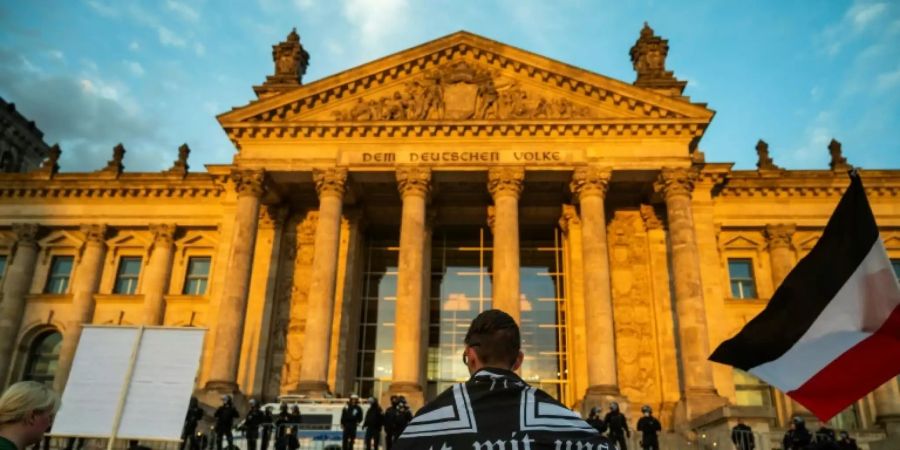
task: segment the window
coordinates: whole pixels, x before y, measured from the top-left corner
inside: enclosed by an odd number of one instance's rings
[[[771,390],[767,384],[749,373],[734,368],[733,377],[735,388],[736,404],[740,406],[770,406],[772,403]]]
[[[7,256],[5,255],[0,255],[0,281],[2,281],[5,277],[5,273],[7,262]]]
[[[120,260],[115,282],[113,293],[125,295],[131,295],[135,294],[138,282],[142,261],[141,257],[122,257]]]
[[[731,286],[732,298],[744,299],[745,298],[757,298],[755,283],[751,259],[729,259],[728,263],[730,282]]]
[[[51,294],[66,294],[73,266],[73,256],[54,256],[51,261],[50,272],[45,286],[44,293]]]
[[[29,349],[24,377],[23,380],[36,381],[42,383],[48,386],[52,386],[54,380],[58,365],[59,354],[62,340],[62,334],[54,330],[40,334],[32,343]]]
[[[188,295],[205,295],[207,288],[211,259],[208,257],[190,257],[188,263],[187,271],[183,290],[183,294]]]
[[[900,280],[900,259],[892,259],[891,262],[892,267],[894,272],[897,279]]]

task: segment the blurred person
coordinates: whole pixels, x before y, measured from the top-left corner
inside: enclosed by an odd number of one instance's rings
[[[343,450],[352,450],[354,445],[358,426],[363,421],[363,415],[361,407],[359,405],[359,398],[356,394],[352,394],[347,404],[343,409],[340,422],[342,430],[342,446]]]
[[[51,426],[56,413],[60,406],[60,398],[53,390],[43,384],[32,381],[23,381],[11,385],[0,397],[0,450],[24,450],[29,446],[39,443]]]
[[[644,405],[641,409],[643,417],[641,417],[637,423],[636,430],[642,433],[640,444],[644,450],[659,450],[658,434],[661,430],[661,424],[652,414],[652,408],[648,405]]]
[[[610,411],[605,415],[604,420],[608,428],[608,436],[611,441],[617,444],[619,450],[627,450],[627,446],[626,437],[630,438],[630,431],[628,427],[627,420],[623,413],[620,411],[618,403],[614,401],[610,403],[609,409]]]
[[[215,421],[215,429],[216,435],[215,440],[216,450],[222,450],[222,443],[223,437],[227,442],[227,450],[233,448],[233,437],[232,430],[234,425],[234,421],[239,418],[239,414],[234,406],[230,395],[224,395],[222,398],[223,404],[216,410],[214,415]]]
[[[380,444],[380,440],[383,423],[383,414],[380,406],[378,402],[373,396],[368,399],[369,406],[363,421],[363,427],[365,430],[364,445],[366,450],[378,450]]]
[[[598,433],[603,434],[607,431],[607,425],[600,416],[600,414],[602,411],[599,406],[595,406],[590,410],[588,419],[585,421],[598,431]]]

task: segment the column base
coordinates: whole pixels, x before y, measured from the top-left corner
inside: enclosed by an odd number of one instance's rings
[[[381,400],[384,409],[390,406],[390,397],[394,395],[405,397],[407,403],[413,413],[425,405],[423,388],[418,383],[412,382],[393,382]]]
[[[331,397],[331,393],[328,385],[325,381],[315,380],[300,380],[297,384],[296,394],[305,395],[311,398],[320,398]]]
[[[596,385],[588,388],[581,402],[581,412],[583,417],[587,418],[592,408],[597,407],[608,411],[609,404],[614,401],[618,403],[620,411],[626,413],[629,406],[627,397],[623,396],[617,386],[611,385]],[[606,413],[604,411],[601,415]]]
[[[674,421],[676,424],[676,428],[688,427],[691,421],[696,418],[710,412],[727,404],[727,399],[718,395],[717,391],[713,388],[707,389],[694,389],[686,391],[683,398],[676,404],[674,414]]]

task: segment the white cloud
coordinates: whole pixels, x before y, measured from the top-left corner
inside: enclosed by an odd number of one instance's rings
[[[839,53],[843,47],[863,33],[875,29],[874,24],[883,17],[888,15],[889,6],[885,3],[873,3],[868,0],[856,0],[847,10],[840,21],[825,28],[819,37],[822,46],[821,50],[830,57]]]
[[[409,7],[407,0],[345,0],[343,7],[343,15],[354,29],[358,30],[362,45],[369,49],[380,48],[385,37],[405,28],[408,21]]]
[[[60,61],[64,59],[64,54],[62,51],[55,49],[48,51],[48,55],[52,58]]]
[[[164,45],[168,46],[177,47],[181,48],[186,46],[186,41],[180,36],[171,30],[164,26],[159,26],[157,30],[160,42]]]
[[[125,63],[129,71],[134,75],[139,77],[144,75],[145,71],[141,64],[137,62],[133,61],[127,61],[126,59]]]
[[[294,4],[299,10],[303,11],[307,11],[313,8],[314,4],[314,0],[294,0]]]
[[[132,51],[139,51],[140,49],[140,44],[136,41],[132,41],[129,45],[129,49]]]
[[[878,18],[887,10],[887,5],[884,3],[864,4],[856,3],[846,12],[846,17],[852,22],[854,27],[859,30],[865,27]]]
[[[887,90],[892,88],[900,84],[900,66],[898,68],[890,72],[879,74],[877,77],[877,90]]]
[[[96,12],[101,15],[107,17],[114,17],[118,16],[118,11],[113,7],[111,5],[98,0],[92,0],[87,2],[88,6]]]
[[[206,50],[205,46],[201,43],[197,41],[194,45],[194,49],[195,53],[199,56],[201,56],[205,55]]]
[[[184,20],[190,22],[196,22],[199,20],[199,16],[198,12],[188,5],[174,0],[166,0],[166,8],[171,11],[175,13]]]

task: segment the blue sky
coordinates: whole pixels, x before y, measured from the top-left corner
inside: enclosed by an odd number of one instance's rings
[[[790,168],[828,168],[827,144],[833,136],[843,142],[848,162],[867,168],[900,169],[900,3],[883,0],[833,1],[643,1],[513,0],[483,1],[442,0],[220,1],[207,0],[109,1],[0,0],[0,95],[41,126],[49,143],[59,142],[63,148],[62,171],[83,171],[101,168],[119,141],[127,147],[126,171],[156,171],[170,166],[182,142],[192,146],[191,165],[197,171],[206,163],[230,163],[234,150],[213,116],[254,99],[252,88],[272,72],[271,47],[296,26],[311,59],[307,82],[463,29],[627,82],[634,80],[628,52],[645,20],[671,44],[667,67],[689,83],[686,92],[695,101],[706,102],[718,112],[700,146],[709,161],[736,162],[736,168],[755,169],[755,142],[765,138],[777,164]]]

